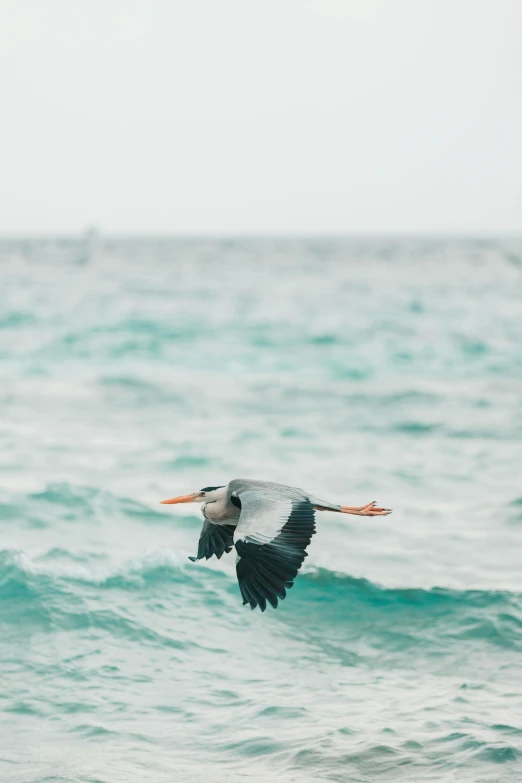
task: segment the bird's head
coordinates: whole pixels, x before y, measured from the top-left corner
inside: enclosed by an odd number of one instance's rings
[[[209,503],[214,502],[222,498],[226,495],[226,486],[219,486],[217,487],[206,487],[194,493],[180,496],[161,501],[164,504],[172,504],[198,502],[205,503]]]

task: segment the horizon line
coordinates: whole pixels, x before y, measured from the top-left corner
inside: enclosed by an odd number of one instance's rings
[[[106,231],[95,225],[91,225],[81,230],[73,231],[41,231],[29,230],[21,232],[0,232],[0,241],[70,239],[81,239],[94,238],[104,240],[126,239],[147,240],[189,240],[214,239],[218,240],[245,239],[367,239],[417,238],[422,239],[472,239],[481,240],[507,238],[522,239],[522,229],[504,230],[491,230],[478,232],[469,230],[391,230],[356,231],[255,231],[144,231],[138,232],[134,230],[124,231]]]

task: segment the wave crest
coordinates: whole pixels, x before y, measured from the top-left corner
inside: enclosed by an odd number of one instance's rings
[[[289,629],[303,628],[310,637],[316,636],[333,643],[344,643],[365,637],[374,647],[398,650],[420,644],[440,649],[456,643],[485,643],[499,647],[522,649],[522,595],[505,591],[468,590],[462,591],[443,588],[390,588],[319,567],[299,575],[293,588],[274,615],[275,621],[285,623]],[[21,614],[31,621],[37,616],[39,623],[85,611],[86,601],[107,601],[107,591],[118,591],[120,604],[128,606],[155,597],[172,604],[174,614],[188,607],[195,613],[208,611],[210,605],[226,610],[234,605],[239,612],[246,611],[241,605],[238,587],[234,576],[202,565],[191,565],[172,551],[154,552],[111,568],[74,559],[62,550],[52,550],[33,562],[21,551],[5,550],[0,552],[0,621],[19,622]]]

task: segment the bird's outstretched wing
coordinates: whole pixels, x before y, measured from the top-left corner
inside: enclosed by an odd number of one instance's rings
[[[227,524],[219,525],[211,522],[205,518],[199,540],[197,557],[189,557],[190,560],[194,562],[203,558],[210,559],[214,554],[219,560],[225,552],[227,553],[231,551],[233,546],[233,534],[235,529],[235,525]]]
[[[300,491],[278,485],[267,484],[249,489],[253,482],[236,481],[229,485],[231,496],[237,498],[241,505],[240,520],[235,530],[234,541],[238,557],[236,568],[238,580],[244,604],[250,604],[252,609],[258,607],[264,612],[267,601],[276,609],[279,599],[286,598],[286,590],[290,588],[307,554],[305,550],[316,530],[314,507],[308,498]]]

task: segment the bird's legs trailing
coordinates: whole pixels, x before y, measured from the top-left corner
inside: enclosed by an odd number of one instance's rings
[[[359,507],[347,506],[342,505],[337,508],[328,507],[319,505],[313,506],[317,510],[335,511],[348,514],[363,516],[384,516],[391,513],[392,509],[377,507],[375,500],[374,502]]]
[[[378,507],[375,501],[373,502],[361,507],[357,507],[341,506],[341,512],[344,513],[365,516],[384,516],[391,513],[392,509]]]

